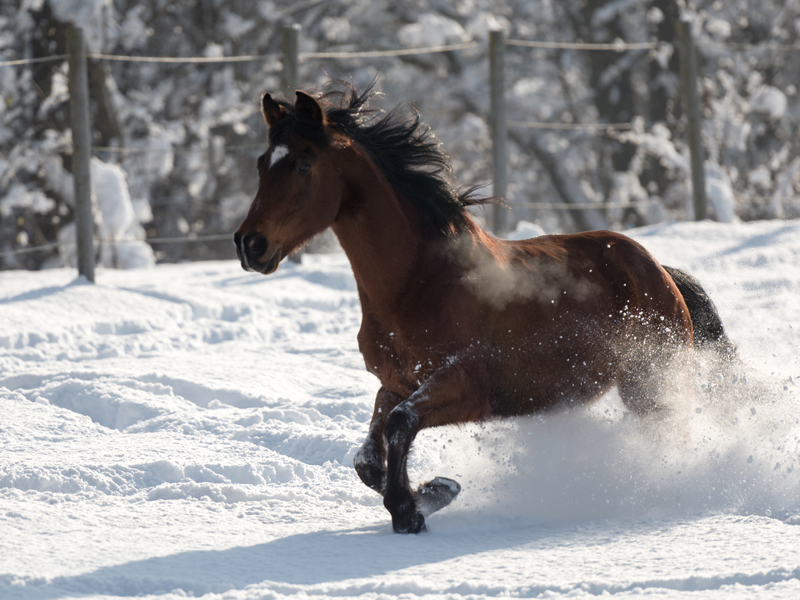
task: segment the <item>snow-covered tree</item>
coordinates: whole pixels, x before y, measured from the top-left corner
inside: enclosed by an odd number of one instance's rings
[[[622,52],[506,47],[506,93],[509,120],[569,124],[634,123],[633,130],[509,128],[509,223],[525,218],[552,232],[604,227],[621,228],[690,217],[690,181],[674,39],[676,18],[689,18],[698,48],[706,171],[713,216],[719,219],[791,218],[800,216],[797,88],[800,84],[800,3],[772,0],[731,2],[656,0],[496,0],[394,2],[390,0],[289,1],[197,0],[15,0],[0,4],[0,61],[65,54],[67,25],[83,26],[90,52],[136,56],[263,56],[255,61],[196,65],[90,60],[91,113],[96,159],[124,171],[131,218],[129,236],[141,225],[149,238],[196,237],[233,231],[247,209],[257,186],[254,164],[266,144],[266,129],[257,106],[260,93],[280,91],[280,27],[289,21],[302,24],[301,52],[390,49],[486,40],[489,28],[503,28],[508,39],[568,42],[650,42],[654,48]],[[51,243],[49,250],[0,256],[0,268],[38,268],[62,264],[69,258],[55,243],[73,217],[67,66],[64,60],[0,69],[0,253]],[[301,65],[301,86],[320,89],[331,78],[343,78],[362,88],[378,76],[383,109],[405,102],[430,124],[452,156],[455,179],[464,186],[491,181],[487,52],[484,45],[470,50],[393,58],[305,59]],[[152,243],[157,260],[165,261],[232,257],[232,243],[225,240],[180,244]],[[101,209],[97,221],[97,237],[108,238]],[[99,209],[110,204],[97,198]]]

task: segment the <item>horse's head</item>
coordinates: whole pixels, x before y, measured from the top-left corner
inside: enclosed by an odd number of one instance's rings
[[[262,111],[269,128],[269,148],[257,161],[259,181],[258,190],[246,218],[234,235],[237,253],[244,269],[268,274],[274,272],[282,259],[313,236],[330,226],[338,213],[342,187],[331,157],[329,136],[325,114],[318,102],[308,94],[297,90],[295,105],[276,101],[267,93],[262,97]]]

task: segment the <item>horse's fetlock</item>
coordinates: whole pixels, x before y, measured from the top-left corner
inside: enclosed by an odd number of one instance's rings
[[[416,506],[413,498],[398,498],[395,496],[391,496],[387,495],[384,499],[384,507],[393,514],[404,514],[415,510]]]
[[[423,515],[417,511],[416,505],[413,498],[410,494],[399,493],[388,495],[384,497],[384,506],[391,514],[393,526],[393,530],[397,533],[418,533],[426,529]]]
[[[408,534],[416,534],[427,531],[424,516],[419,513],[415,513],[409,517],[402,520],[395,520],[393,517],[393,529],[395,533]]]

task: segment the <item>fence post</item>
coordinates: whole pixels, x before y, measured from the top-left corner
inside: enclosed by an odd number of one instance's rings
[[[682,18],[676,24],[678,34],[680,66],[681,90],[681,102],[687,117],[687,137],[691,158],[691,171],[694,214],[695,220],[704,220],[707,214],[705,184],[704,159],[700,136],[700,114],[697,90],[697,63],[696,52],[691,33],[691,22]]]
[[[72,167],[74,182],[74,191],[78,266],[79,274],[84,276],[93,283],[95,279],[94,269],[93,214],[91,194],[90,161],[91,142],[89,118],[87,63],[83,29],[70,26],[67,36],[67,49],[69,57],[70,119],[71,123],[73,152],[72,157]]]
[[[294,93],[297,88],[298,83],[299,43],[299,34],[301,30],[301,24],[284,25],[281,30],[281,42],[282,62],[281,85],[286,99],[293,103],[294,100]]]
[[[283,93],[287,101],[294,102],[295,92],[298,86],[299,56],[299,34],[301,30],[301,24],[284,25],[281,30],[281,43],[282,61],[281,84]],[[288,258],[293,262],[298,263],[302,263],[302,249],[291,253]]]
[[[490,102],[490,122],[492,141],[493,196],[505,201],[507,191],[507,130],[504,88],[504,34],[502,30],[490,30],[489,35]],[[497,235],[505,230],[505,220],[499,206],[493,205],[491,208],[490,229]]]

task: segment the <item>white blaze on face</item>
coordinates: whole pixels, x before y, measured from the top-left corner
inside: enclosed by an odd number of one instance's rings
[[[287,146],[283,145],[279,145],[274,148],[271,154],[269,168],[270,168],[288,154],[289,151]]]

